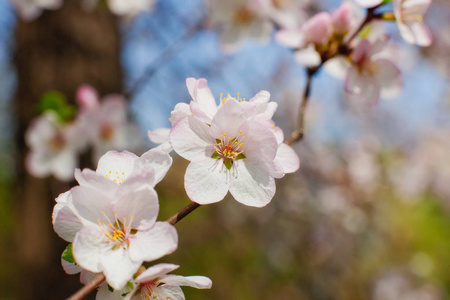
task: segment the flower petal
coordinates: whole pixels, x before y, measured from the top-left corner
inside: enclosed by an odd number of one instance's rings
[[[153,131],[148,131],[148,136],[151,142],[158,144],[169,142],[169,138],[170,128],[160,128]]]
[[[206,79],[202,78],[198,79],[192,78],[186,78],[186,84],[190,94],[194,102],[198,104],[198,108],[199,108],[204,112],[206,117],[211,120],[214,115],[217,111],[217,106],[215,100],[209,87]],[[193,110],[194,116],[195,114]]]
[[[168,300],[166,299],[175,300],[185,300],[185,298],[184,294],[182,290],[179,286],[165,285],[163,285],[158,287],[154,287],[151,296],[153,297],[150,299],[161,300]]]
[[[125,249],[122,247],[118,247],[116,250],[108,249],[102,252],[102,254],[100,257],[100,263],[102,268],[108,284],[115,289],[122,289],[126,285],[127,281],[131,280],[133,276],[138,270],[141,264],[142,264],[142,260],[132,260],[130,257],[129,249]]]
[[[155,260],[176,250],[178,239],[177,233],[174,226],[166,222],[156,222],[154,226],[145,230],[139,230],[136,235],[130,238],[129,254],[132,259],[136,261],[150,261]]]
[[[190,276],[186,277],[177,275],[167,275],[160,278],[158,282],[162,282],[166,284],[180,286],[187,286],[199,289],[210,289],[212,285],[212,281],[208,278],[203,276]]]
[[[295,54],[295,60],[299,63],[305,66],[311,68],[319,66],[322,60],[320,55],[315,49],[313,45],[310,45],[306,48],[298,50]]]
[[[109,151],[100,158],[96,172],[103,176],[104,176],[111,180],[118,179],[116,180],[124,181],[132,173],[135,161],[138,159],[138,156],[130,152],[126,151],[119,152],[115,151]],[[119,176],[119,179],[115,178]]]
[[[100,273],[103,269],[100,263],[100,258],[102,255],[102,251],[108,247],[108,243],[100,229],[97,225],[86,225],[77,233],[74,240],[72,249],[75,260],[81,267],[92,272]]]
[[[369,8],[374,7],[379,5],[384,1],[382,0],[355,0],[356,3],[364,7]]]
[[[172,164],[172,157],[165,152],[156,149],[152,149],[141,155],[141,156],[135,163],[135,169],[150,169],[155,171],[155,177],[154,181],[153,186],[160,182],[165,176]]]
[[[210,130],[211,135],[215,138],[219,138],[224,133],[230,137],[236,137],[240,126],[245,121],[244,114],[243,110],[238,101],[234,99],[228,99],[219,109],[212,120]]]
[[[139,275],[135,280],[135,281],[140,283],[141,282],[150,281],[160,277],[180,267],[179,266],[179,265],[163,263],[152,266]]]
[[[97,222],[98,218],[102,217],[103,213],[104,215],[111,220],[114,219],[112,205],[113,198],[106,194],[92,188],[83,186],[77,186],[73,188],[72,187],[71,192],[73,201],[72,202],[75,209],[78,214],[83,218],[95,224],[99,223]]]
[[[69,242],[73,242],[74,239],[77,232],[83,227],[83,223],[78,216],[68,204],[57,203],[54,208],[52,216],[53,225],[55,231],[60,237]],[[70,195],[70,191],[62,194],[57,198],[67,197]]]
[[[401,76],[401,72],[399,68],[395,64],[390,61],[386,59],[379,59],[372,62],[378,71],[375,75],[376,79],[380,85],[381,91],[381,95],[384,97],[393,97],[397,95],[401,91],[402,85]]]
[[[275,35],[275,40],[282,45],[292,48],[299,48],[303,46],[304,44],[304,35],[302,31],[298,29],[284,29],[277,31]]]
[[[184,158],[191,161],[200,160],[204,159],[206,157],[210,158],[213,152],[214,152],[212,144],[214,143],[214,139],[210,136],[209,131],[210,127],[205,123],[192,116],[181,119],[175,124],[171,131],[170,136],[171,143],[175,151]]]
[[[230,192],[237,201],[249,206],[262,207],[268,204],[275,194],[275,183],[270,171],[268,170],[266,166],[260,163],[244,159],[238,162],[236,172],[232,172],[232,179],[230,187]]]
[[[285,144],[280,144],[278,148],[277,153],[275,159],[275,163],[276,163],[281,166],[285,174],[286,173],[292,173],[298,170],[299,168],[300,163],[298,155],[295,152],[291,147]]]
[[[159,204],[157,195],[153,188],[147,186],[138,190],[134,189],[121,190],[126,186],[122,185],[120,188],[120,195],[114,205],[114,209],[117,213],[118,220],[122,220],[125,218],[131,223],[131,227],[138,230],[150,228],[155,223],[159,210]]]
[[[117,191],[118,185],[112,181],[92,170],[88,169],[83,169],[83,172],[76,168],[75,173],[75,178],[81,186],[90,188],[98,190],[112,195]]]
[[[61,259],[61,263],[64,270],[67,274],[72,275],[76,274],[81,272],[82,268],[78,265],[76,263],[72,263],[67,261],[62,258]]]
[[[226,168],[223,164],[222,160],[217,160],[210,158],[206,158],[202,161],[194,162],[190,163],[186,170],[185,177],[185,187],[187,194],[192,201],[201,204],[208,204],[217,202],[223,199],[227,193],[229,188],[230,182],[228,175],[229,174]]]

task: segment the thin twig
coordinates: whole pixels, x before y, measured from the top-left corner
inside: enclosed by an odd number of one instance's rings
[[[105,277],[102,273],[96,277],[90,282],[84,286],[74,294],[70,297],[66,300],[79,300],[86,296],[90,293],[97,287],[105,281]],[[184,218],[186,216],[199,207],[201,205],[193,202],[165,221],[173,225],[174,225]]]
[[[307,80],[305,89],[303,94],[302,101],[300,105],[298,117],[298,124],[297,128],[285,142],[288,145],[292,145],[293,143],[302,139],[304,135],[305,112],[307,107],[310,94],[312,79],[318,68],[310,69],[312,68],[307,68]]]
[[[125,98],[128,98],[138,91],[156,72],[159,68],[168,62],[193,36],[195,34],[202,28],[205,20],[205,18],[203,17],[198,21],[189,29],[177,40],[164,50],[154,59],[153,63],[149,65],[142,75],[124,94]]]

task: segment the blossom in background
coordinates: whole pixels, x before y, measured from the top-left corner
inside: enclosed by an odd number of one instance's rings
[[[384,0],[355,0],[355,1],[357,4],[367,8],[372,8],[380,5],[383,1]]]
[[[174,251],[177,246],[177,234],[175,228],[167,222],[155,222],[159,209],[158,199],[153,187],[164,175],[171,163],[168,154],[155,150],[151,150],[139,158],[130,152],[109,152],[101,158],[96,172],[87,169],[75,173],[80,185],[59,196],[53,212],[53,221],[55,230],[60,236],[73,244],[73,255],[77,264],[85,270],[96,273],[103,272],[109,285],[120,290],[137,270],[143,261],[152,261]]]
[[[25,21],[32,21],[39,17],[45,9],[54,10],[58,9],[62,6],[63,2],[62,0],[11,0],[13,5],[15,6],[21,18]]]
[[[320,65],[322,61],[322,55],[330,50],[330,43],[334,41],[338,42],[342,41],[343,37],[347,34],[354,22],[353,10],[349,3],[344,3],[336,10],[331,14],[325,12],[321,12],[315,15],[306,22],[301,27],[293,28],[287,28],[279,30],[276,34],[276,40],[281,44],[288,47],[298,49],[295,54],[295,58],[298,62],[307,67],[316,67]]]
[[[87,141],[81,127],[76,123],[63,123],[54,112],[48,111],[32,122],[25,135],[25,140],[30,149],[26,159],[26,167],[29,173],[36,177],[45,177],[51,175],[60,180],[67,181],[73,179],[73,173],[78,163],[78,154],[87,146]]]
[[[302,25],[306,20],[308,16],[307,15],[306,9],[311,2],[310,0],[271,0],[270,3],[271,3],[270,8],[271,7],[269,15],[271,20],[273,20],[279,27],[286,28],[294,28]]]
[[[131,285],[128,285],[123,289],[119,291],[115,290],[111,292],[105,284],[99,290],[96,297],[97,300],[113,300],[118,299],[131,300],[129,299],[138,300],[152,299],[169,300],[184,300],[185,298],[182,290],[179,286],[187,286],[202,289],[209,289],[213,285],[209,278],[202,276],[190,276],[186,277],[177,275],[166,275],[179,267],[180,266],[176,265],[163,263],[150,267],[146,271],[144,267],[141,267],[136,278],[130,281]]]
[[[231,0],[227,1],[217,0],[210,0],[210,21],[213,27],[219,28],[220,32],[220,41],[224,51],[229,53],[235,51],[245,38],[249,38],[260,41],[268,41],[273,30],[273,25],[269,18],[270,8],[270,2],[267,0]]]
[[[397,24],[401,35],[405,41],[411,44],[416,44],[420,46],[427,46],[431,45],[432,41],[431,33],[427,25],[423,21],[423,16],[427,10],[432,0],[394,0],[394,12]]]
[[[122,16],[132,17],[140,13],[145,11],[149,11],[153,8],[155,1],[153,0],[132,0],[134,1],[126,0],[108,0],[108,5],[112,13],[117,15]]]
[[[90,141],[94,148],[94,160],[96,161],[105,153],[109,150],[137,150],[142,146],[140,133],[136,125],[129,121],[127,115],[127,104],[122,95],[109,95],[103,98],[101,104],[97,92],[91,87],[87,85],[82,85],[77,92],[77,98],[80,108],[80,112],[76,119],[84,127]]]
[[[344,87],[347,92],[361,97],[364,100],[372,104],[377,103],[380,97],[392,97],[396,95],[400,92],[402,86],[401,77],[401,73],[397,66],[389,60],[384,58],[380,57],[379,53],[388,42],[388,38],[385,37],[372,42],[367,39],[361,40],[351,54],[351,62],[352,64],[348,70]]]

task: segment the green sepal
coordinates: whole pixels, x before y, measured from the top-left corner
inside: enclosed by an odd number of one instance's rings
[[[108,284],[107,283],[108,292],[109,290],[112,294],[114,292],[114,288],[112,287]]]
[[[211,157],[211,158],[216,159],[220,159],[221,157],[219,153],[218,152],[214,152]]]
[[[242,153],[240,153],[236,158],[236,160],[238,160],[246,158],[246,156]]]
[[[74,245],[70,244],[69,244],[64,251],[62,255],[62,259],[70,263],[76,264],[75,260],[73,256],[72,247]]]
[[[216,143],[218,144],[222,142],[220,139],[216,139]]]
[[[392,0],[385,0],[378,6],[384,5],[388,3],[392,2]]]
[[[134,289],[134,284],[132,282],[128,281],[126,285],[126,286],[132,290]]]
[[[231,170],[233,164],[232,161],[233,160],[227,159],[225,161],[224,159],[224,164],[227,169],[230,170]]]

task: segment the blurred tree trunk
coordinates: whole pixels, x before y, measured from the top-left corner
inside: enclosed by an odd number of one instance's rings
[[[21,276],[16,282],[16,287],[20,288],[21,299],[63,299],[80,287],[79,276],[66,276],[60,264],[60,255],[67,244],[54,233],[51,222],[51,217],[55,196],[69,189],[71,184],[61,183],[54,179],[38,179],[28,175],[24,167],[24,162],[27,150],[24,140],[24,133],[30,122],[37,114],[37,104],[41,95],[48,90],[57,90],[63,92],[73,104],[77,87],[83,83],[91,84],[102,94],[122,91],[122,76],[120,62],[120,42],[118,21],[107,9],[101,8],[89,13],[82,10],[80,6],[81,1],[73,0],[66,0],[63,8],[56,11],[47,11],[35,21],[28,23],[18,20],[15,35],[15,62],[17,73],[17,91],[15,97],[16,130],[17,136],[17,178],[15,207],[17,226],[15,234],[18,249],[16,266]]]

